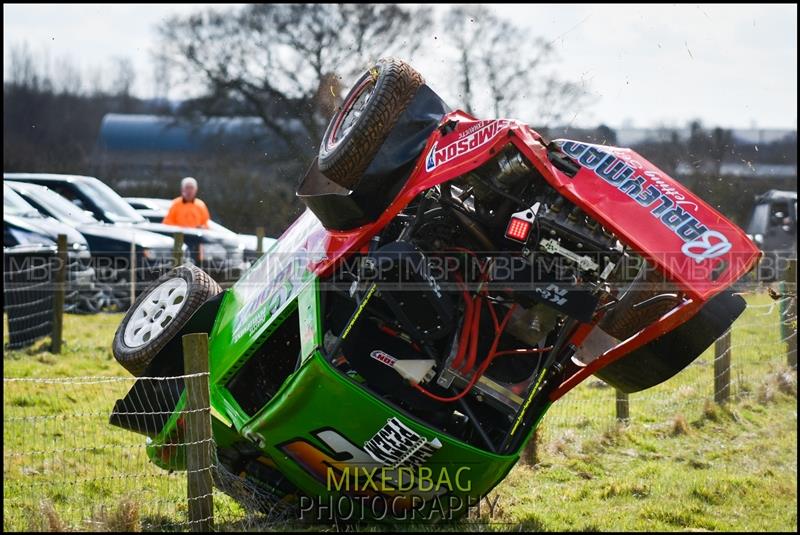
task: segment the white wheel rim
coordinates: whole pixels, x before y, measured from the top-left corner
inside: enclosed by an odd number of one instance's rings
[[[124,344],[130,348],[134,348],[142,346],[157,338],[164,329],[172,322],[186,302],[186,297],[188,293],[188,283],[182,278],[176,277],[162,283],[141,300],[134,310],[124,332]]]

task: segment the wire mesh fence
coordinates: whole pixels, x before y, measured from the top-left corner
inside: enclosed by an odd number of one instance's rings
[[[553,405],[544,418],[537,437],[540,445],[569,443],[599,436],[621,420],[627,425],[660,426],[673,426],[676,421],[697,419],[708,409],[709,405],[720,398],[720,388],[726,388],[730,400],[756,400],[767,401],[779,391],[796,393],[796,373],[789,364],[796,349],[790,342],[794,339],[797,325],[796,309],[791,306],[796,296],[784,296],[777,300],[771,299],[765,291],[748,294],[748,306],[729,330],[730,344],[721,348],[715,343],[689,366],[667,382],[639,393],[620,396],[616,390],[599,379],[590,379]]]
[[[61,265],[56,248],[51,246],[26,246],[4,249],[3,290],[3,308],[7,348],[14,349],[25,347],[53,334],[54,318],[61,301],[55,300],[56,290],[62,287],[55,279]],[[85,250],[80,254],[69,251],[64,269],[64,298],[60,313],[86,314],[127,311],[135,299],[150,288],[153,283],[175,266],[174,258],[163,258],[137,261],[126,257],[115,259],[103,256],[103,252],[94,252],[98,256],[90,258]],[[215,263],[208,260],[203,267],[209,268],[226,287],[231,285],[241,273],[242,267],[226,260]]]
[[[32,344],[37,340],[50,334],[52,329],[53,311],[53,281],[52,262],[56,254],[55,248],[45,247],[28,247],[4,251],[3,288],[3,309],[6,316],[8,339],[8,347],[17,348]]]
[[[186,471],[161,468],[172,451],[198,443],[190,435],[170,437],[164,448],[154,449],[145,436],[110,424],[111,409],[144,431],[159,427],[170,417],[180,418],[190,415],[186,409],[172,413],[180,398],[186,376],[174,378],[140,378],[140,384],[151,384],[139,392],[136,408],[117,405],[133,387],[136,377],[5,377],[3,394],[4,530],[191,531]],[[794,297],[785,296],[775,302],[764,293],[748,296],[748,308],[732,327],[730,347],[717,355],[713,346],[688,368],[668,382],[628,398],[628,426],[668,426],[681,416],[690,419],[703,413],[715,398],[715,379],[723,370],[729,377],[730,400],[760,400],[766,402],[779,391],[796,391],[796,372],[787,366],[788,336],[796,336],[796,307],[787,306]],[[213,443],[210,463],[199,470],[210,470],[214,479],[213,502],[214,529],[221,531],[275,529],[296,517],[293,503],[284,501],[220,462]],[[544,418],[537,443],[549,448],[599,437],[618,420],[616,390],[593,378],[556,403]],[[729,356],[729,369],[721,369],[714,360]]]
[[[187,410],[172,411],[181,397],[182,383],[188,376],[171,378],[140,378],[136,405],[144,411],[114,405],[132,389],[136,377],[3,378],[4,530],[45,531],[79,530],[98,531],[188,531],[192,527],[188,515],[187,470],[171,470],[166,460],[170,454],[180,457],[187,446],[198,445],[189,434],[169,437],[162,448],[151,448],[145,436],[110,424],[112,409],[116,420],[125,419],[144,430],[160,425],[170,416],[180,419],[190,415]],[[272,525],[289,516],[292,507],[220,465],[214,454],[211,464],[200,469],[212,471],[215,483],[213,517],[218,529],[241,530]]]

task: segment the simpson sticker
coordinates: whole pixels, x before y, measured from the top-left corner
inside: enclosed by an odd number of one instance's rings
[[[442,445],[438,438],[429,441],[408,427],[396,418],[392,417],[387,422],[377,433],[364,444],[364,449],[376,462],[393,467],[405,466],[418,467],[425,463]]]
[[[387,366],[394,367],[395,363],[396,363],[397,359],[380,350],[375,350],[370,353],[370,355],[372,358],[387,365]]]
[[[458,139],[442,147],[438,147],[438,141],[433,145],[426,158],[426,171],[430,172],[439,166],[455,159],[484,145],[490,141],[509,124],[509,120],[494,120],[492,121],[482,121],[460,134]]]
[[[687,199],[677,190],[655,172],[645,172],[643,176],[637,174],[637,167],[612,153],[588,144],[565,140],[555,140],[563,151],[604,181],[624,193],[634,201],[643,207],[651,208],[650,214],[685,242],[681,249],[684,254],[698,263],[724,255],[731,249],[732,245],[724,234],[710,229],[689,212],[689,207],[696,212],[698,208],[695,203]]]

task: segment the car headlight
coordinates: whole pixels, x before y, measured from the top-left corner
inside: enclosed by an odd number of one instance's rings
[[[748,235],[755,243],[760,245],[763,244],[763,234],[758,233],[753,235]]]

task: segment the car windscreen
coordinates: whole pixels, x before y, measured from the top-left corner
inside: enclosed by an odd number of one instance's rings
[[[31,217],[40,217],[41,215],[36,208],[31,205],[21,196],[9,186],[4,183],[4,193],[3,198],[4,206],[3,210],[4,214]]]
[[[92,199],[99,209],[103,211],[106,217],[115,222],[145,222],[144,216],[142,216],[120,196],[108,186],[98,180],[76,182],[76,184],[83,194]]]
[[[123,199],[135,209],[137,210],[150,208],[147,203],[143,202],[137,198],[124,197]]]
[[[173,201],[170,199],[150,198],[152,199],[147,199],[150,208],[155,209],[165,210],[169,210],[170,207]]]
[[[151,198],[124,197],[124,200],[137,210],[147,209],[152,210],[168,210],[173,202],[171,199]]]
[[[51,215],[57,219],[70,225],[85,224],[95,224],[100,223],[91,214],[71,202],[62,196],[44,187],[33,187],[23,189],[24,194],[28,195],[33,202],[38,204]]]

